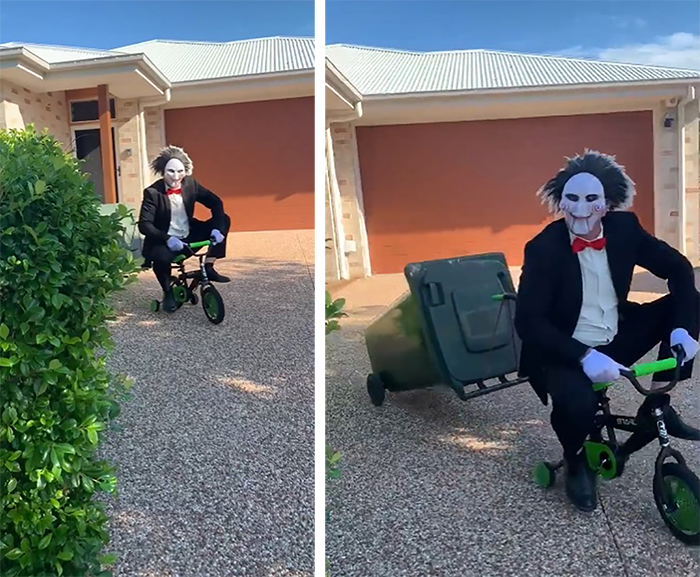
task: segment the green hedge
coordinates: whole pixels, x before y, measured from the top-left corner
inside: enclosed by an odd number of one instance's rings
[[[109,421],[119,413],[119,402],[126,389],[126,380],[107,371],[106,354],[113,346],[105,322],[113,316],[110,297],[133,279],[136,268],[131,255],[123,246],[125,208],[103,217],[94,189],[73,158],[47,133],[37,134],[32,126],[25,130],[0,131],[0,403],[0,573],[3,577],[53,575],[79,576],[111,574],[103,567],[113,562],[112,556],[99,557],[108,538],[104,505],[93,497],[97,492],[115,492],[116,479],[113,466],[96,457],[96,450]]]

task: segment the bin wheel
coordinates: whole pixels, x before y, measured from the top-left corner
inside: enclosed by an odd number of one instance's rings
[[[156,312],[158,312],[160,308],[160,302],[157,300],[152,300],[150,304],[150,310],[155,313]]]
[[[532,473],[534,482],[539,486],[544,488],[548,488],[554,485],[556,477],[555,467],[547,462],[542,461],[535,464]]]
[[[376,406],[381,406],[385,399],[385,386],[381,379],[376,374],[370,374],[367,379],[367,390],[372,402]]]

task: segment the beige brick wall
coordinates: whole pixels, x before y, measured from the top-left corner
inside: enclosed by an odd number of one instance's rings
[[[684,114],[685,118],[684,152],[685,162],[685,199],[686,253],[694,266],[700,265],[700,119],[699,100],[695,99],[686,105]]]
[[[679,199],[678,191],[680,182],[679,175],[678,150],[678,116],[675,108],[668,108],[660,104],[654,115],[655,177],[654,189],[655,235],[676,248],[680,248],[681,229]],[[673,128],[664,128],[664,121],[667,118],[673,121]]]
[[[120,168],[119,185],[119,198],[120,202],[130,207],[139,207],[142,198],[141,151],[139,134],[138,103],[133,100],[121,100],[117,99],[116,104],[116,154]]]
[[[329,186],[329,174],[326,170],[325,205],[325,234],[324,238],[325,268],[325,277],[327,281],[340,279],[337,260],[338,243],[335,234],[333,219],[333,214],[331,202],[331,192]]]
[[[350,278],[360,278],[369,274],[366,233],[363,208],[355,128],[351,123],[337,123],[330,126],[331,139],[335,170],[341,199],[342,223],[345,239],[355,243],[355,250],[346,253]],[[344,239],[338,239],[338,243],[342,245]]]
[[[679,119],[678,108],[668,108],[661,102],[654,116],[655,156],[655,235],[685,253],[694,266],[700,265],[700,194],[699,181],[700,157],[698,137],[698,102],[696,100],[686,105],[684,113]],[[680,190],[683,185],[679,167],[680,120],[684,120],[685,132],[683,146],[683,166],[685,181],[684,217],[681,222]],[[673,121],[673,128],[664,128],[664,121],[667,118]]]
[[[40,133],[46,128],[68,150],[71,146],[71,140],[68,122],[68,113],[64,92],[35,93],[4,80],[0,84],[0,128],[12,128],[21,129],[32,123]]]
[[[146,132],[146,139],[147,159],[149,164],[157,155],[160,149],[166,145],[164,138],[165,131],[164,122],[164,109],[161,107],[152,107],[145,110]],[[150,183],[155,177],[149,168],[149,173],[146,180]]]

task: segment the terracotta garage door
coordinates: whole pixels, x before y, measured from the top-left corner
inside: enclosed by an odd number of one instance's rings
[[[510,265],[522,265],[524,244],[548,222],[547,212],[535,192],[563,166],[565,156],[573,156],[587,147],[615,155],[636,183],[637,191],[634,210],[647,230],[653,231],[653,128],[651,111],[580,116],[366,127],[357,128],[362,187],[373,273],[395,273],[411,262],[495,251],[504,252]]]
[[[183,146],[194,162],[194,177],[204,186],[222,197],[234,231],[309,229],[314,228],[314,101],[313,97],[165,110],[166,139],[168,144]],[[198,206],[196,216],[208,218],[209,211]]]

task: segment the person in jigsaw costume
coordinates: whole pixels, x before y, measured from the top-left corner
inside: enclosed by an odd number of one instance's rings
[[[145,238],[142,253],[145,259],[152,262],[154,272],[164,292],[163,309],[172,313],[177,307],[170,287],[171,265],[174,258],[184,250],[184,243],[188,243],[211,240],[213,244],[206,259],[206,272],[210,281],[222,283],[230,282],[229,278],[218,273],[214,268],[215,261],[226,256],[226,238],[230,225],[230,218],[225,214],[222,201],[218,196],[201,185],[192,177],[193,163],[183,149],[175,146],[164,147],[151,164],[152,171],[162,177],[144,190],[139,220],[139,229]],[[211,210],[211,218],[205,222],[194,218],[194,205],[198,202]]]
[[[620,378],[620,369],[636,363],[660,343],[659,359],[671,357],[671,346],[682,345],[686,356],[679,379],[684,380],[691,376],[693,360],[698,351],[698,334],[700,322],[700,294],[696,291],[693,267],[682,254],[644,230],[635,214],[629,211],[635,194],[634,183],[612,156],[588,150],[572,159],[537,192],[555,215],[563,213],[563,217],[549,224],[526,245],[516,307],[515,326],[522,342],[519,374],[528,379],[543,404],[552,399],[551,424],[563,448],[567,495],[578,509],[589,512],[596,508],[596,475],[587,466],[582,450],[583,442],[591,431],[598,405],[592,382],[610,382]],[[635,266],[640,266],[668,283],[670,294],[645,304],[630,302],[628,296]],[[637,413],[637,419],[650,419],[653,402],[662,406],[670,435],[692,438],[687,426],[669,404],[669,395],[647,397]],[[654,375],[654,382],[668,382],[673,376],[671,371]]]

